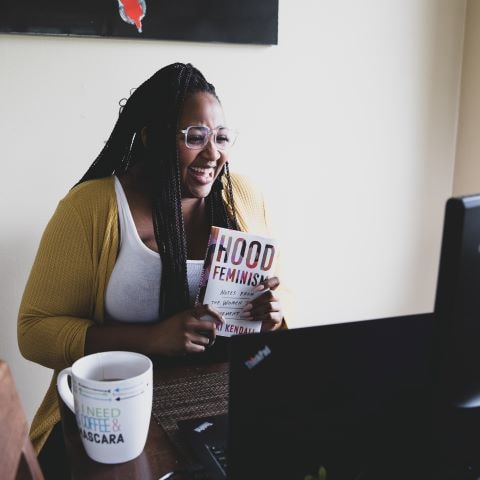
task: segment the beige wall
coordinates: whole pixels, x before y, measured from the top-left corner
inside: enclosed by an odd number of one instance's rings
[[[463,195],[475,193],[480,193],[480,0],[468,0],[467,8],[461,90],[461,98],[458,131],[457,151],[453,189],[455,195]]]
[[[292,327],[430,311],[433,307],[444,203],[452,189],[465,7],[465,0],[281,0],[279,46],[267,47],[257,46],[34,36],[0,36],[0,134],[2,138],[2,187],[0,191],[0,295],[1,315],[0,354],[10,362],[30,419],[43,394],[51,372],[20,357],[16,341],[16,317],[21,295],[42,232],[58,201],[87,168],[106,140],[118,112],[117,100],[161,66],[176,60],[193,62],[216,84],[230,123],[240,131],[232,162],[235,170],[254,177],[268,199],[283,248],[286,277],[297,299],[297,316],[291,320]]]

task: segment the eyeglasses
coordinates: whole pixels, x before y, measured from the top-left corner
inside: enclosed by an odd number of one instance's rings
[[[236,137],[235,132],[225,127],[220,127],[213,130],[206,126],[190,126],[179,132],[184,134],[185,144],[189,149],[203,149],[207,144],[211,135],[213,135],[214,143],[217,148],[221,150],[226,150],[234,144]]]

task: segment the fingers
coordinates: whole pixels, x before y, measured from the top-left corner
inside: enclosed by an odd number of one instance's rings
[[[223,316],[215,309],[207,305],[198,305],[192,309],[192,320],[187,328],[193,332],[202,335],[200,343],[203,345],[210,346],[215,344],[217,328],[225,323]],[[199,351],[196,347],[194,351]],[[193,341],[194,344],[199,342]]]
[[[284,315],[280,305],[280,303],[274,303],[268,303],[259,307],[255,310],[252,310],[253,313],[247,312],[242,315],[242,319],[249,320],[262,321],[262,331],[273,330],[279,328],[282,324]]]
[[[201,353],[205,351],[205,346],[201,346],[190,342],[190,343],[186,345],[185,352],[186,353]]]
[[[216,322],[209,320],[200,320],[194,319],[194,323],[189,326],[189,337],[193,340],[190,340],[194,343],[199,343],[203,346],[210,346],[214,344],[216,339]]]
[[[256,320],[264,317],[272,313],[276,313],[281,311],[281,306],[279,302],[270,302],[268,303],[263,304],[256,306],[253,310],[252,308],[251,314]]]
[[[266,313],[273,312],[281,310],[280,301],[279,297],[274,291],[268,290],[251,302],[245,305],[242,311],[242,317],[245,318],[252,317],[256,319],[257,316],[262,315]]]
[[[280,311],[276,313],[262,319],[262,325],[261,330],[264,331],[269,331],[276,330],[280,328],[283,322],[283,315]]]
[[[279,302],[279,298],[278,294],[271,290],[267,290],[262,294],[251,302],[253,308],[254,308],[259,305],[266,303]]]
[[[282,325],[283,319],[283,313],[279,297],[274,291],[278,287],[279,282],[277,277],[273,277],[271,283],[267,283],[272,287],[254,300],[246,305],[245,306],[242,311],[242,319],[260,321],[262,322],[262,331],[268,331],[278,329]]]
[[[215,322],[211,320],[203,320],[193,319],[188,325],[187,327],[189,331],[194,332],[203,332],[201,331],[210,332],[208,333],[213,332],[216,330],[216,322]]]
[[[182,355],[188,353],[196,353],[203,352],[207,346],[211,345],[215,342],[216,334],[216,325],[225,323],[223,318],[218,311],[206,305],[200,306],[183,311],[158,324],[161,335],[159,336],[164,339],[168,339],[165,351],[172,355]]]
[[[211,340],[208,335],[196,334],[197,333],[192,333],[187,336],[189,337],[185,345],[187,352],[192,352],[192,353],[205,351],[206,347],[212,344]]]
[[[216,322],[222,324],[226,323],[223,316],[215,309],[209,305],[198,305],[192,309],[192,315],[200,321],[205,321]]]
[[[273,290],[277,289],[280,284],[280,282],[279,278],[275,276],[276,277],[272,277],[265,280],[256,287],[255,288],[256,291],[260,291],[268,289]]]

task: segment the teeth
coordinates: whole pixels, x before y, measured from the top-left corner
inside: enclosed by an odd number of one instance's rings
[[[210,167],[205,168],[199,167],[189,167],[194,171],[200,173],[206,173],[211,171],[213,169]]]

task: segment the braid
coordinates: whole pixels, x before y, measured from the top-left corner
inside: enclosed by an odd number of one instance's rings
[[[187,274],[187,244],[181,204],[182,192],[178,153],[176,145],[176,136],[181,109],[187,97],[196,93],[205,92],[217,97],[214,86],[206,81],[202,73],[190,64],[174,63],[158,71],[135,90],[123,106],[118,119],[107,142],[93,163],[78,183],[93,179],[126,173],[136,163],[144,161],[149,175],[153,178],[152,207],[152,217],[155,237],[162,262],[162,268],[159,309],[159,317],[164,318],[189,307],[189,292]],[[215,181],[210,193],[205,199],[209,223],[216,226],[238,229],[231,179],[227,162],[223,170]],[[222,193],[223,185],[221,179],[224,174],[228,191],[227,200],[231,210],[229,215]],[[156,135],[148,135],[146,146],[142,141],[141,132],[144,127]]]
[[[232,219],[228,218],[228,214],[226,219],[228,224],[228,228],[234,229],[235,230],[239,230],[236,213],[232,184],[229,169],[229,164],[230,163],[226,162],[225,167],[229,198],[228,200],[231,206],[232,212]]]

